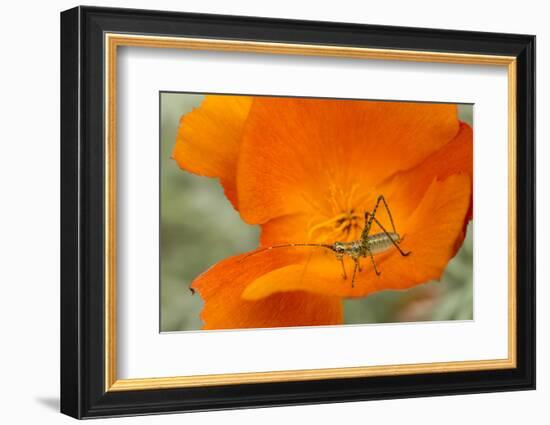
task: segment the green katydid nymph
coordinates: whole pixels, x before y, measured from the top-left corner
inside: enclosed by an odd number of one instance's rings
[[[347,275],[344,263],[344,257],[349,257],[354,263],[354,267],[351,279],[351,286],[354,287],[357,272],[361,272],[360,258],[370,257],[375,272],[378,277],[381,274],[375,262],[374,255],[383,253],[394,247],[404,257],[410,255],[410,251],[406,252],[399,246],[403,239],[396,230],[390,210],[384,196],[380,195],[377,199],[377,201],[372,212],[365,212],[365,225],[358,240],[347,242],[335,242],[331,244],[313,243],[292,243],[265,247],[244,257],[241,261],[253,255],[266,251],[278,248],[297,247],[317,247],[330,250],[335,254],[337,260],[341,262],[343,279],[347,279]],[[381,203],[383,204],[387,212],[392,228],[390,233],[375,216]],[[372,234],[371,233],[373,222],[381,229],[381,232]]]

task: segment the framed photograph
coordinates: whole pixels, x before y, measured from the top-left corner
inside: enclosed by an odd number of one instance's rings
[[[79,7],[61,13],[61,192],[62,196],[61,361],[61,412],[79,418],[535,389],[535,97],[535,36],[119,9]]]

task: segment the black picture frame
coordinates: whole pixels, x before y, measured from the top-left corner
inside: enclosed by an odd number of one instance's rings
[[[535,389],[535,36],[525,35],[397,27],[154,11],[87,7],[78,7],[61,12],[61,412],[76,418],[81,418],[321,403]],[[517,58],[517,259],[517,348],[517,368],[510,369],[286,382],[109,392],[105,392],[104,291],[104,179],[105,173],[103,137],[104,133],[104,32],[151,34],[158,35],[288,43],[513,56]]]

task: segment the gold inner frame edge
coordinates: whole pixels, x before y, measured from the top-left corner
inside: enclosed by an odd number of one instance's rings
[[[381,376],[490,370],[515,368],[517,364],[516,349],[516,133],[516,57],[505,56],[385,49],[379,49],[317,45],[154,36],[106,33],[104,37],[105,57],[104,69],[105,75],[105,127],[104,131],[105,163],[105,283],[105,366],[104,373],[105,391],[125,391],[242,384]],[[117,50],[118,46],[241,52],[271,54],[336,57],[365,59],[503,66],[507,67],[508,77],[508,278],[508,355],[506,359],[462,361],[299,370],[185,376],[117,379],[116,325],[116,146]]]

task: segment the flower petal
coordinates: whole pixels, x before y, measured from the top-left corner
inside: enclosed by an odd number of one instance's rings
[[[291,214],[272,219],[261,225],[261,229],[260,246],[270,246],[289,243],[297,243],[318,242],[311,239],[308,234],[308,228],[310,217],[308,214]]]
[[[471,192],[471,185],[469,175],[462,174],[450,176],[444,181],[434,180],[416,209],[402,226],[405,238],[401,244],[403,250],[412,252],[409,256],[403,257],[393,248],[386,252],[375,257],[376,264],[382,275],[376,276],[369,258],[360,259],[363,270],[356,275],[355,287],[351,288],[352,261],[346,258],[347,279],[343,279],[340,265],[333,254],[317,252],[311,254],[310,261],[278,268],[257,278],[248,285],[243,293],[243,298],[250,300],[258,300],[279,292],[303,290],[331,296],[350,297],[365,296],[377,291],[389,289],[405,289],[430,280],[439,278],[448,262],[455,253],[456,240],[461,231],[469,207]]]
[[[235,177],[237,162],[243,129],[252,101],[252,97],[240,96],[208,95],[198,108],[183,116],[181,120],[173,153],[173,157],[181,168],[195,174],[219,178],[227,196],[236,208],[237,206],[237,198],[235,182]]]
[[[409,169],[446,144],[456,135],[459,127],[456,105],[441,104],[287,98],[255,98],[248,117],[239,158],[237,182],[241,216],[250,224],[264,223],[277,216],[330,208],[331,191],[357,187],[366,192],[397,171]]]
[[[341,324],[343,320],[342,302],[340,298],[301,291],[295,291],[276,294],[257,301],[244,300],[240,296],[246,285],[257,277],[273,269],[296,260],[302,254],[297,252],[293,253],[281,248],[280,252],[264,251],[255,255],[245,254],[227,259],[217,264],[197,278],[191,286],[198,291],[205,302],[201,317],[204,323],[204,329],[229,329],[325,325]]]
[[[435,178],[443,180],[454,174],[463,173],[468,175],[470,179],[470,193],[472,192],[473,170],[473,133],[471,127],[461,122],[459,131],[456,137],[442,148],[427,158],[415,168],[399,173],[391,177],[378,187],[379,193],[384,194],[390,202],[392,214],[396,224],[405,222],[416,208],[423,197],[427,188]],[[472,196],[470,196],[468,212],[465,216],[462,231],[457,237],[456,252],[464,239],[467,225],[472,217]],[[389,225],[387,218],[382,217],[383,225]]]

